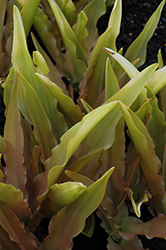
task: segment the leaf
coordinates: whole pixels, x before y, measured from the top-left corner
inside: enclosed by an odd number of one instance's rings
[[[88,21],[88,19],[86,15],[82,10],[78,15],[77,22],[74,24],[73,29],[73,30],[78,40],[84,49],[86,53],[86,51],[84,47],[87,42],[85,42],[85,38],[89,37],[88,36],[88,32],[86,26],[86,25]]]
[[[52,133],[52,130],[50,122],[43,108],[37,95],[35,91],[29,83],[28,83],[20,73],[18,81],[19,86],[22,90],[24,100],[26,104],[28,112],[35,130],[35,136],[39,144],[41,151],[41,157],[43,161],[44,161],[51,156],[51,152],[52,148],[56,145],[56,140]]]
[[[139,73],[139,72],[134,65],[130,62],[124,57],[118,53],[114,51],[113,50],[108,48],[104,48],[104,50],[110,54],[122,67],[126,72],[131,79]]]
[[[50,20],[49,20],[47,15],[46,15],[42,9],[38,8],[36,15],[34,19],[33,24],[37,32],[54,61],[62,68],[63,66],[64,61],[63,56],[61,52],[61,38],[60,38],[58,33],[53,26],[53,25]]]
[[[146,55],[146,49],[148,41],[149,41],[153,34],[156,28],[160,18],[161,12],[164,6],[165,2],[165,0],[163,0],[157,9],[152,15],[146,24],[142,32],[141,33],[130,46],[127,50],[125,54],[125,58],[129,60],[131,62],[138,58],[140,58],[140,59],[136,65],[138,67],[142,65],[145,61]]]
[[[38,74],[36,74],[37,76],[40,80],[53,94],[58,102],[58,107],[65,118],[67,123],[69,126],[70,127],[78,122],[82,119],[83,115],[81,112],[81,110],[78,105],[75,105],[71,98],[65,95],[62,91],[56,84],[51,81],[46,77],[42,75]]]
[[[97,27],[97,22],[101,16],[105,14],[106,10],[106,8],[105,1],[103,0],[97,1],[99,0],[95,0],[91,1],[85,6],[83,10],[85,13],[87,17],[88,22],[87,23],[86,28],[87,26],[88,35],[87,40],[86,38],[88,51],[89,53],[90,51],[94,45],[97,39],[98,35],[98,31],[96,25]]]
[[[0,153],[3,154],[4,150],[4,140],[2,136],[0,134]]]
[[[72,77],[72,79],[79,82],[82,80],[82,75],[84,72],[86,68],[86,66],[87,60],[86,55],[82,47],[78,41],[70,25],[69,24],[61,11],[55,1],[51,0],[48,0],[54,15],[59,27],[66,49],[68,52],[70,56],[71,61],[73,65],[74,72],[71,72],[75,74],[70,76]]]
[[[17,88],[18,74],[16,74],[15,80],[8,107],[6,121],[4,131],[4,152],[3,154],[6,166],[5,167],[5,173],[6,183],[10,183],[11,184],[22,191],[23,192],[25,197],[27,197],[27,192],[25,188],[25,186],[27,179],[27,172],[24,163],[23,151],[24,141],[22,128],[20,124],[20,115],[17,104]]]
[[[9,184],[7,184],[0,182],[0,201],[5,203],[19,219],[19,220],[24,221],[28,219],[31,215],[29,208],[28,202],[24,199],[23,194],[20,190],[17,189],[13,186]]]
[[[137,152],[137,154],[140,154],[140,160],[141,168],[143,173],[149,190],[152,195],[152,203],[158,212],[159,211],[161,210],[161,200],[163,199],[164,189],[164,184],[162,176],[158,174],[159,169],[161,164],[159,160],[154,151],[154,145],[152,140],[145,126],[142,122],[130,109],[126,107],[120,102],[119,103],[124,117],[129,130],[129,132]]]
[[[29,31],[32,25],[33,21],[34,18],[37,10],[39,6],[41,0],[38,0],[34,1],[31,2],[29,1],[24,1],[24,4],[23,2],[21,12],[22,20],[23,22],[26,35],[26,37],[28,37]],[[29,13],[28,15],[26,14]],[[30,10],[32,11],[29,11]]]
[[[160,159],[162,161],[163,159],[164,149],[166,141],[166,125],[164,113],[160,110],[158,105],[158,101],[157,97],[155,97],[151,90],[152,89],[148,89],[148,93],[153,99],[150,103],[152,107],[152,111],[151,114],[152,118],[149,124],[148,129],[148,130],[156,145],[155,150],[155,151],[157,155]],[[146,87],[148,88],[148,86]]]
[[[143,195],[142,199],[137,202],[135,202],[133,196],[133,192],[132,190],[128,188],[129,189],[125,190],[127,192],[128,196],[131,201],[134,211],[138,218],[139,217],[141,216],[141,212],[140,210],[142,203],[147,202],[152,198],[151,194],[148,192],[144,192],[144,197]]]
[[[46,62],[43,57],[40,53],[41,52],[35,51],[33,53],[33,59],[35,66],[36,64],[36,69],[37,67],[40,68],[35,70],[37,71],[39,70],[38,74],[39,73],[44,74],[46,77],[47,73],[48,75],[49,69]]]
[[[24,227],[23,223],[20,222],[16,216],[10,209],[6,204],[1,201],[0,202],[0,224],[5,230],[8,233],[11,240],[12,241],[16,242],[19,247],[23,250],[27,250],[31,249],[33,250],[37,250],[37,246],[32,236],[28,235],[25,230]]]
[[[145,86],[149,77],[153,74],[157,67],[157,65],[155,64],[148,67],[144,70],[138,74],[133,78],[122,88],[105,102],[106,103],[117,100],[119,100],[127,106],[130,107],[131,105],[136,99],[142,91],[144,86]],[[130,99],[131,98],[133,99]]]
[[[41,250],[48,249],[60,250],[71,249],[73,244],[71,241],[71,239],[80,233],[84,229],[85,223],[86,218],[98,207],[104,195],[107,181],[115,168],[111,168],[108,172],[97,181],[85,189],[85,191],[73,202],[71,204],[60,210],[58,214],[51,219],[49,226],[49,235],[44,241],[41,245],[39,249]]]
[[[87,188],[80,182],[74,182],[68,181],[68,182],[57,184],[52,185],[50,188],[49,192],[44,196],[38,198],[39,203],[39,207],[38,209],[42,216],[50,218],[56,214],[57,214],[59,210],[60,210],[71,203],[79,197],[79,195]]]
[[[166,66],[162,68],[157,70],[151,77],[148,81],[148,83],[154,94],[155,96],[166,84]]]
[[[111,65],[110,60],[108,57],[106,61],[105,79],[105,101],[107,100],[117,92],[119,91],[119,84],[115,74],[113,70]]]
[[[14,242],[10,240],[8,233],[1,227],[3,226],[0,226],[0,245],[3,250],[10,250],[8,249],[16,250],[20,250],[19,246]]]
[[[45,60],[48,66],[49,70],[49,71],[48,75],[50,79],[54,82],[63,90],[66,95],[68,94],[68,92],[66,88],[66,86],[62,80],[59,73],[57,69],[54,65],[51,60],[46,53],[39,44],[36,39],[34,35],[32,34],[31,33],[32,39],[36,49],[41,53]]]
[[[115,130],[115,137],[114,142],[111,147],[103,152],[100,159],[102,165],[102,169],[101,172],[103,173],[107,171],[109,167],[113,166],[116,168],[115,169],[107,184],[107,190],[106,194],[114,203],[116,207],[117,205],[120,197],[124,189],[124,183],[125,163],[125,143],[124,124],[124,120],[121,116],[118,120]]]
[[[84,76],[83,80],[80,85],[80,94],[79,101],[81,98],[83,99],[90,105],[93,107],[98,97],[99,97],[105,86],[105,67],[106,61],[108,56],[107,55],[103,49],[103,47],[110,47],[115,50],[116,50],[115,42],[119,32],[120,28],[120,20],[119,22],[121,15],[121,1],[117,0],[111,15],[110,17],[109,24],[110,24],[105,32],[98,38],[92,51],[89,59],[88,66],[86,71],[86,75]],[[114,22],[114,25],[111,24]]]
[[[122,218],[121,223],[121,231],[120,233],[124,238],[129,239],[134,239],[134,235],[140,235],[144,234],[148,239],[152,239],[153,237],[164,238],[165,240],[166,236],[166,216],[162,214],[158,214],[157,217],[149,221],[144,223],[140,220],[137,219],[133,217],[128,217]]]
[[[60,114],[57,110],[57,102],[53,95],[45,87],[39,80],[36,76],[35,73],[35,67],[33,62],[28,51],[27,47],[25,34],[22,22],[20,13],[16,6],[14,6],[14,38],[12,54],[12,62],[14,67],[26,80],[33,87],[36,92],[45,111],[51,123],[54,136],[56,136],[57,141],[60,141],[59,140],[62,135],[67,129],[67,127],[63,118],[62,114]],[[23,100],[22,102],[22,97],[23,93],[19,93],[19,97],[18,102],[19,108],[25,117],[31,122],[27,109],[25,106]]]

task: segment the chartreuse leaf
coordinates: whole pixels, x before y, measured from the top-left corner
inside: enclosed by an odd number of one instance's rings
[[[128,190],[124,190],[127,192],[128,196],[131,201],[134,211],[138,218],[139,217],[141,216],[141,212],[140,210],[142,203],[147,202],[152,198],[151,194],[149,192],[145,192],[142,198],[142,199],[137,202],[136,203],[133,197],[133,193],[131,189],[126,189]]]
[[[80,82],[82,79],[82,74],[85,72],[87,60],[86,55],[81,45],[77,39],[71,27],[67,21],[65,17],[62,12],[54,0],[48,0],[54,15],[59,27],[63,40],[65,46],[70,56],[70,59],[73,65],[73,71],[71,76],[73,80]],[[68,72],[69,74],[71,73],[69,72]]]
[[[138,58],[140,58],[140,59],[136,65],[138,67],[142,65],[145,61],[146,57],[147,44],[150,39],[152,36],[156,28],[160,18],[161,12],[164,6],[165,2],[165,0],[163,0],[157,9],[152,15],[146,24],[142,32],[141,33],[130,46],[127,50],[125,54],[125,57],[131,62]]]
[[[36,71],[40,71],[37,73],[40,73],[46,75],[48,74],[49,70],[49,69],[46,62],[43,57],[42,54],[39,53],[41,52],[35,51],[33,53],[33,61],[36,66]]]
[[[89,58],[88,66],[86,71],[86,75],[80,85],[80,98],[84,99],[87,103],[93,107],[97,99],[103,90],[105,86],[105,67],[106,61],[108,56],[103,49],[103,47],[110,47],[115,50],[116,50],[115,42],[120,30],[121,10],[121,1],[117,0],[114,7],[110,17],[109,24],[109,25],[106,31],[98,38],[94,47],[90,55],[90,60]]]
[[[56,140],[53,134],[52,135],[52,130],[50,122],[41,104],[37,94],[36,93],[32,86],[25,79],[20,73],[18,81],[19,86],[21,89],[24,96],[22,96],[26,105],[30,118],[34,127],[35,135],[36,138],[39,144],[41,151],[41,156],[43,161],[44,161],[51,156],[51,152],[52,148],[56,145]]]
[[[26,37],[28,36],[30,28],[31,28],[33,21],[34,18],[37,10],[39,6],[41,0],[38,0],[34,1],[31,2],[29,1],[24,1],[24,2],[22,6],[21,13],[23,23],[25,32],[26,33]],[[28,16],[27,14],[28,12]],[[29,11],[30,10],[32,11]]]
[[[74,22],[75,24],[76,19],[76,15],[75,11],[76,9],[74,3],[73,4],[72,0],[58,0],[57,3],[59,7],[70,24],[71,26]]]
[[[113,133],[115,125],[117,122],[118,117],[119,117],[117,109],[116,108],[112,110],[111,115],[106,116],[103,120],[101,126],[101,123],[98,123],[88,135],[81,144],[78,150],[77,149],[77,153],[79,157],[87,153],[95,148],[100,147],[104,145],[105,148],[109,148],[112,144],[114,140],[114,133]],[[156,65],[151,65],[143,71],[141,72],[137,75],[122,88],[104,103],[103,106],[106,104],[111,103],[115,101],[119,100],[125,104],[125,105],[130,106],[136,99],[145,86],[146,82],[149,77],[154,71],[156,67]],[[97,137],[96,134],[100,131],[99,135]],[[94,143],[89,143],[89,142],[93,142]],[[90,112],[91,113],[95,111]]]
[[[102,177],[87,188],[78,196],[79,197],[67,206],[60,210],[58,214],[54,216],[50,222],[49,227],[49,235],[44,241],[39,248],[40,250],[49,249],[60,250],[71,249],[73,245],[72,238],[81,233],[85,225],[85,221],[99,205],[101,202],[105,193],[106,185],[108,180],[114,169],[112,168],[105,173]],[[65,237],[63,236],[65,232]]]
[[[78,15],[78,17],[77,21],[73,26],[73,30],[78,40],[83,47],[85,51],[86,51],[84,47],[85,47],[86,44],[85,39],[88,35],[88,32],[86,26],[88,19],[86,15],[82,10]]]
[[[157,70],[152,76],[149,80],[148,83],[148,84],[152,90],[155,96],[166,84],[166,66],[162,68]]]
[[[164,190],[164,184],[162,176],[158,174],[159,169],[161,165],[159,158],[156,155],[154,151],[154,144],[145,126],[141,120],[128,108],[123,104],[119,102],[120,107],[122,111],[131,137],[135,147],[138,154],[140,154],[140,160],[141,168],[143,173],[149,190],[153,197],[152,202],[157,211],[161,211],[161,206],[160,206],[162,198],[163,198]]]
[[[134,65],[130,62],[124,57],[120,54],[116,52],[109,48],[104,48],[106,52],[108,52],[122,67],[126,72],[130,78],[131,79],[139,73],[139,72]]]
[[[26,233],[24,226],[24,224],[20,222],[18,218],[12,211],[4,202],[0,201],[0,224],[3,228],[9,235],[10,240],[16,242],[17,244],[20,248],[21,249],[30,250],[28,249],[37,250],[37,246],[35,241],[32,236]]]
[[[75,105],[72,99],[63,93],[62,91],[56,84],[49,80],[50,79],[42,75],[36,74],[37,76],[40,80],[52,93],[55,97],[58,102],[58,107],[60,111],[61,111],[65,118],[67,123],[70,127],[74,124],[78,122],[82,119],[83,115],[81,112],[81,110],[78,105]]]
[[[13,66],[28,82],[35,90],[46,113],[51,123],[54,136],[56,136],[57,141],[60,141],[59,140],[62,135],[67,129],[67,127],[63,118],[62,114],[59,113],[57,109],[57,102],[53,95],[48,90],[39,80],[36,76],[35,73],[35,66],[31,58],[27,48],[26,40],[23,26],[20,13],[16,6],[14,6],[14,38],[12,54],[12,60]],[[28,113],[26,108],[24,104],[21,99],[21,93],[19,96],[18,102],[19,108],[26,118],[27,119],[29,119]]]
[[[155,150],[155,151],[157,155],[160,159],[162,161],[163,159],[164,149],[166,142],[166,125],[164,113],[160,110],[158,104],[158,100],[149,87],[147,86],[148,91],[148,95],[154,99],[150,102],[150,103],[152,107],[152,111],[151,114],[152,118],[149,124],[148,129],[148,130],[156,145]]]
[[[102,169],[102,173],[106,172],[110,166],[115,166],[115,169],[111,177],[108,182],[106,195],[114,202],[115,206],[117,206],[119,199],[119,198],[123,192],[124,188],[124,180],[125,166],[124,162],[125,156],[125,143],[124,124],[124,120],[121,116],[118,120],[116,127],[114,132],[115,136],[114,142],[111,147],[104,151],[102,155],[101,154]]]
[[[107,100],[117,92],[119,91],[119,84],[115,74],[113,70],[111,65],[110,60],[108,57],[106,61],[105,79],[105,101]]]
[[[33,42],[36,48],[44,58],[46,62],[49,69],[48,75],[50,79],[58,85],[63,90],[65,94],[68,94],[68,92],[66,88],[66,86],[62,80],[59,73],[57,69],[54,65],[51,60],[46,53],[42,48],[38,42],[37,41],[34,35],[32,34],[31,34]]]
[[[87,188],[80,182],[74,182],[68,181],[68,182],[57,184],[52,185],[50,188],[49,192],[44,196],[38,198],[39,203],[40,205],[39,212],[42,213],[42,216],[46,216],[46,217],[50,218],[54,215],[58,213],[59,210],[73,202],[74,200],[78,198],[78,196]]]
[[[50,54],[56,63],[58,63],[62,68],[64,61],[63,56],[61,52],[61,47],[60,42],[61,44],[61,38],[58,37],[58,33],[57,32],[54,28],[51,22],[48,18],[48,16],[44,13],[42,9],[38,8],[36,15],[34,19],[33,24],[36,30],[43,42]]]
[[[149,77],[153,74],[157,67],[157,65],[155,64],[148,67],[144,70],[131,79],[127,84],[111,97],[104,103],[107,103],[115,100],[119,100],[127,106],[130,107],[131,105],[136,99],[142,91],[144,86],[145,86]]]
[[[4,151],[3,155],[5,160],[6,167],[5,165],[5,175],[6,183],[10,183],[11,184],[22,191],[26,197],[27,193],[25,187],[25,186],[27,179],[27,174],[25,166],[23,164],[24,160],[23,153],[24,141],[22,128],[20,122],[20,113],[18,109],[17,102],[17,88],[18,74],[16,74],[16,75],[11,95],[8,107],[6,121],[4,131]]]
[[[28,218],[29,218],[31,214],[30,213],[28,202],[24,199],[23,194],[20,190],[15,188],[13,185],[7,184],[0,182],[0,201],[5,203],[19,219],[19,220],[24,221]]]
[[[98,19],[104,14],[105,14],[106,10],[105,0],[95,0],[91,1],[85,6],[83,10],[85,13],[88,19],[87,26],[86,25],[88,33],[89,34],[86,40],[87,40],[87,45],[88,51],[90,51],[94,45],[98,36],[97,23]]]

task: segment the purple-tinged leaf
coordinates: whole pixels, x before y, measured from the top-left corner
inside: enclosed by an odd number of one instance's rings
[[[25,197],[27,197],[27,192],[25,188],[25,186],[27,179],[27,174],[25,166],[23,165],[24,161],[23,153],[24,141],[22,128],[20,124],[20,113],[18,109],[17,102],[17,88],[18,74],[16,73],[14,84],[9,103],[4,131],[4,154],[3,154],[5,161],[6,165],[5,168],[5,175],[6,183],[10,183],[11,184],[22,191],[23,192]]]
[[[24,226],[24,224],[20,222],[18,218],[12,211],[4,202],[0,201],[0,224],[9,235],[10,240],[16,242],[20,249],[23,250],[37,250],[37,246],[32,236],[26,233]]]
[[[95,182],[87,188],[80,195],[76,200],[69,205],[60,210],[58,214],[54,216],[50,222],[49,227],[49,235],[44,241],[39,248],[41,250],[67,250],[71,249],[73,245],[72,238],[81,233],[85,226],[85,221],[94,210],[98,207],[101,202],[104,195],[107,182],[109,178],[112,173],[114,168],[111,168],[108,172],[97,181]]]

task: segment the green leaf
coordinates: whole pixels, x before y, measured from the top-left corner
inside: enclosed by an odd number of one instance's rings
[[[23,5],[22,6],[21,12],[20,12],[21,14],[24,27],[26,35],[27,38],[31,27],[37,10],[41,1],[42,0],[36,0],[34,1],[24,1]],[[28,16],[27,14],[28,12]],[[32,11],[29,11],[30,10]]]
[[[130,62],[124,57],[118,53],[114,51],[113,50],[108,48],[104,48],[106,52],[108,52],[122,67],[126,72],[130,78],[131,79],[139,73],[139,72],[134,65]]]
[[[119,20],[121,16],[121,1],[117,0],[109,20],[109,25],[106,31],[98,38],[92,51],[90,55],[85,77],[84,76],[83,80],[80,85],[80,94],[79,101],[81,98],[83,99],[90,105],[93,107],[98,97],[99,97],[105,86],[105,67],[106,61],[108,56],[107,55],[103,49],[103,47],[109,47],[109,45],[112,49],[116,50],[115,42],[119,32],[120,28],[120,24]],[[111,26],[113,22],[114,22],[114,26]]]
[[[50,122],[44,110],[36,93],[32,86],[21,76],[21,73],[18,80],[19,88],[21,88],[23,95],[25,95],[20,98],[24,98],[24,101],[26,105],[30,118],[34,127],[35,132],[35,136],[39,144],[41,151],[41,157],[43,161],[44,161],[51,156],[51,152],[52,148],[56,145],[56,140],[52,133],[52,130]]]
[[[20,190],[15,188],[13,185],[7,184],[0,182],[0,201],[5,203],[19,219],[19,220],[24,221],[26,221],[31,215],[29,208],[28,202],[24,199],[23,194]]]
[[[148,78],[153,74],[157,67],[157,65],[155,64],[148,67],[144,70],[138,74],[133,78],[122,88],[110,98],[104,103],[106,103],[117,100],[119,100],[127,106],[130,107],[142,91],[147,82]]]
[[[164,149],[166,141],[166,125],[164,113],[159,109],[158,103],[158,99],[154,95],[150,89],[148,89],[148,93],[153,99],[150,103],[152,107],[152,111],[151,114],[152,118],[149,124],[148,129],[148,130],[156,145],[155,150],[155,151],[157,155],[160,159],[162,161],[163,159]],[[148,86],[146,87],[148,88]]]
[[[44,241],[41,245],[39,249],[42,250],[46,249],[53,250],[51,249],[58,250],[72,249],[73,244],[70,240],[77,235],[83,230],[85,225],[85,221],[89,216],[100,204],[105,193],[106,185],[108,180],[114,169],[115,168],[111,168],[108,172],[97,181],[91,185],[82,192],[77,199],[64,208],[60,210],[58,214],[54,216],[50,222],[49,227],[49,235]]]
[[[153,34],[156,28],[160,18],[161,12],[164,6],[165,2],[165,0],[163,0],[157,9],[152,15],[146,24],[142,32],[141,33],[130,46],[127,50],[125,54],[126,59],[127,59],[132,62],[133,61],[138,58],[140,58],[140,59],[136,65],[138,67],[142,65],[145,61],[146,57],[146,49],[148,41],[149,41]]]
[[[58,107],[61,112],[64,116],[68,125],[70,127],[78,122],[82,119],[83,115],[81,112],[81,110],[78,105],[75,105],[72,99],[63,93],[62,91],[56,84],[49,80],[50,79],[42,75],[36,74],[37,76],[40,80],[52,93],[55,97],[58,102]]]
[[[40,68],[35,70],[37,71],[39,70],[38,74],[39,73],[46,75],[48,74],[49,70],[49,69],[46,62],[43,57],[42,54],[39,53],[41,52],[35,51],[33,53],[33,61],[37,69],[37,67]]]
[[[100,17],[101,16],[105,14],[106,10],[105,0],[95,0],[91,1],[85,6],[83,10],[85,13],[88,19],[87,26],[88,36],[86,40],[87,41],[87,45],[88,51],[90,51],[94,45],[98,36],[98,31],[96,25],[97,27],[97,22]]]
[[[27,192],[25,188],[25,185],[27,181],[27,172],[24,163],[23,151],[24,141],[22,128],[20,122],[20,115],[17,104],[17,88],[18,74],[16,74],[16,75],[8,107],[5,126],[4,131],[4,152],[3,154],[6,165],[5,168],[5,175],[6,183],[10,183],[23,192],[25,197],[27,197]]]
[[[48,66],[49,70],[49,71],[48,75],[50,79],[54,82],[61,88],[62,88],[62,89],[67,96],[68,92],[66,88],[66,86],[62,80],[60,76],[60,74],[57,69],[54,65],[51,60],[46,53],[39,44],[36,39],[34,35],[32,34],[31,34],[33,42],[36,48],[41,54],[44,58]]]
[[[23,222],[22,224],[17,217],[11,210],[4,202],[0,201],[0,224],[9,235],[9,236],[12,242],[13,241],[17,243],[17,244],[20,248],[21,249],[30,250],[28,249],[37,250],[37,246],[32,236],[26,233]]]
[[[133,197],[133,193],[131,189],[126,189],[125,191],[127,192],[128,196],[131,201],[134,211],[138,218],[139,217],[141,216],[141,207],[142,203],[147,202],[152,198],[151,194],[149,192],[145,192],[143,197],[142,198],[142,199],[137,202],[135,202]]]
[[[158,94],[158,93],[166,84],[166,66],[162,68],[157,70],[151,77],[148,81],[148,84],[152,90],[154,94],[154,95]]]
[[[53,133],[57,140],[58,142],[62,135],[67,129],[67,127],[63,117],[57,110],[57,102],[53,95],[52,94],[39,80],[36,76],[35,73],[35,67],[27,48],[26,40],[23,26],[20,13],[16,6],[14,8],[14,38],[12,56],[12,62],[14,67],[26,80],[33,87],[36,92],[45,111],[51,123]],[[19,107],[21,111],[28,120],[30,121],[27,110],[25,107],[24,102],[20,101],[21,100],[19,98],[18,103]],[[20,92],[20,98],[22,94]]]
[[[162,177],[158,172],[161,165],[159,158],[156,155],[154,151],[154,144],[145,126],[141,120],[128,108],[124,106],[125,105],[120,102],[119,103],[124,117],[131,137],[137,152],[137,154],[140,154],[140,160],[141,168],[143,173],[149,190],[152,195],[153,198],[151,202],[156,209],[156,211],[161,211],[161,200],[163,199],[164,189],[164,182]]]
[[[111,65],[110,60],[108,57],[106,62],[105,79],[105,101],[107,100],[117,92],[119,91],[119,86],[118,81],[114,72]]]
[[[71,203],[79,197],[79,195],[87,188],[82,183],[78,182],[74,182],[68,181],[68,182],[57,184],[52,185],[50,188],[49,192],[44,196],[38,198],[39,204],[39,212],[45,217],[51,218],[53,216],[58,213],[59,209],[60,210]]]
[[[78,15],[78,18],[76,23],[73,27],[73,30],[78,40],[84,49],[86,51],[84,47],[85,46],[87,42],[85,42],[85,38],[89,37],[88,36],[88,32],[86,26],[88,19],[86,15],[82,10]]]
[[[82,79],[82,75],[84,72],[86,68],[86,66],[87,60],[86,55],[82,47],[78,41],[71,27],[67,21],[63,14],[58,6],[55,1],[51,0],[48,0],[54,14],[56,20],[58,24],[66,49],[68,52],[70,56],[70,59],[72,63],[73,69],[72,75],[71,76],[73,80],[80,82]]]

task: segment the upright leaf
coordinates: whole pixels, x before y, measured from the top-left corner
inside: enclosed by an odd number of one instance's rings
[[[82,80],[82,75],[84,72],[86,68],[86,64],[87,60],[86,55],[82,47],[78,41],[71,27],[64,16],[62,12],[59,8],[55,1],[51,0],[48,0],[54,14],[55,18],[57,22],[62,36],[66,49],[68,52],[70,56],[70,59],[73,65],[73,75],[71,75],[72,79],[79,82]]]
[[[136,65],[138,67],[142,65],[145,61],[146,55],[146,49],[148,41],[149,41],[153,34],[156,28],[160,18],[161,12],[164,6],[165,2],[165,0],[163,0],[157,9],[152,15],[146,24],[142,32],[141,33],[130,46],[127,50],[125,54],[125,57],[131,62],[138,58],[140,58],[140,59]]]
[[[25,166],[23,165],[24,161],[23,153],[24,141],[22,128],[20,124],[20,114],[18,109],[17,100],[17,88],[18,74],[16,74],[14,84],[9,103],[4,131],[4,153],[3,155],[5,160],[6,166],[5,168],[6,182],[11,184],[22,191],[26,197],[27,193],[25,187],[25,186],[27,179],[27,174]]]

